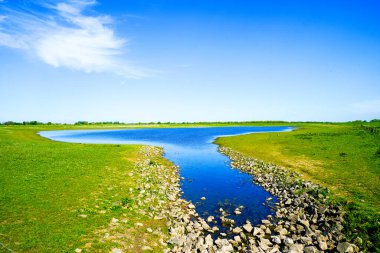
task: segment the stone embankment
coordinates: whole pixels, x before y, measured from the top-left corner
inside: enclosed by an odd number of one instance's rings
[[[346,241],[343,233],[344,213],[340,206],[331,204],[328,197],[327,190],[313,183],[302,180],[298,174],[272,164],[268,164],[258,160],[246,157],[235,151],[223,147],[219,150],[232,159],[231,166],[254,176],[254,183],[259,184],[279,200],[273,205],[276,213],[273,217],[270,215],[258,225],[254,226],[249,222],[240,227],[235,227],[233,219],[228,218],[224,210],[220,210],[221,215],[217,217],[210,216],[205,220],[198,215],[193,204],[181,199],[179,179],[172,179],[172,187],[167,188],[167,197],[172,203],[165,213],[168,223],[170,238],[167,242],[169,247],[164,252],[290,252],[294,253],[301,252],[311,253],[316,252],[360,252],[359,247]],[[223,226],[229,226],[230,234],[219,233],[219,228],[215,224],[215,219],[220,219]],[[244,207],[238,207],[234,213],[244,212]]]

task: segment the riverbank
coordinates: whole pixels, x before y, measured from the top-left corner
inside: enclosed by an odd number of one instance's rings
[[[63,143],[56,142],[40,137],[35,133],[51,128],[42,126],[0,127],[0,218],[0,252],[111,252],[121,248],[125,252],[140,252],[144,250],[162,252],[166,246],[168,235],[167,219],[159,215],[158,210],[169,210],[169,201],[166,194],[174,187],[173,179],[178,180],[177,169],[162,157],[162,151],[146,151],[142,145],[94,145]]]
[[[246,173],[254,175],[255,183],[259,184],[278,198],[278,202],[272,207],[277,211],[275,216],[268,215],[267,219],[262,220],[261,224],[255,226],[248,222],[241,227],[235,226],[232,213],[227,214],[224,210],[220,210],[220,215],[216,217],[210,216],[206,222],[193,211],[191,215],[180,212],[177,221],[169,223],[171,238],[168,242],[172,247],[169,252],[253,252],[305,252],[309,253],[318,252],[358,252],[362,250],[357,245],[364,246],[360,238],[350,241],[344,236],[345,212],[340,205],[329,198],[328,190],[311,182],[302,180],[298,174],[275,165],[266,163],[243,155],[230,149],[221,147],[220,151],[231,158],[232,166]],[[218,233],[218,228],[211,228],[215,218],[224,221],[223,225],[229,227],[229,233]],[[244,211],[244,206],[238,209],[235,215]],[[192,204],[188,204],[189,209],[195,208]],[[267,204],[271,204],[271,199],[267,199]]]
[[[297,124],[297,131],[278,134],[268,133],[237,136],[226,138],[220,138],[215,142],[224,147],[229,147],[245,156],[257,158],[264,161],[285,167],[289,170],[298,173],[302,179],[311,181],[329,189],[333,200],[342,204],[346,213],[344,230],[347,237],[352,240],[359,237],[363,242],[363,247],[372,252],[380,249],[380,220],[379,216],[380,196],[380,136],[374,131],[368,131],[367,128],[379,128],[379,123],[368,123],[363,127],[359,124],[352,123],[338,124],[318,124],[314,123],[306,124]]]
[[[347,241],[343,233],[344,217],[344,211],[338,203],[335,203],[329,199],[328,190],[310,182],[302,180],[299,174],[295,173],[273,164],[267,164],[262,161],[247,157],[230,149],[221,147],[220,151],[230,157],[232,161],[232,166],[239,169],[244,172],[254,175],[254,182],[263,186],[265,189],[278,198],[279,202],[275,204],[276,215],[273,217],[269,216],[267,220],[263,220],[261,225],[255,228],[253,233],[260,242],[255,245],[265,251],[272,250],[283,252],[317,252],[321,251],[334,252],[359,252],[359,247]]]

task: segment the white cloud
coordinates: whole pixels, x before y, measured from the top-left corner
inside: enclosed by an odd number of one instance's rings
[[[380,115],[380,98],[376,99],[363,101],[356,103],[352,104],[352,107],[355,112],[365,114],[376,114]]]
[[[6,33],[0,32],[0,44],[1,44],[5,46],[14,48],[23,49],[28,48],[24,41],[17,39],[13,36]]]
[[[55,4],[44,4],[38,7],[44,7],[45,12],[35,12],[31,10],[2,8],[6,15],[0,15],[0,45],[14,48],[21,49],[36,56],[46,63],[55,67],[62,67],[89,72],[110,72],[130,78],[139,78],[145,76],[146,72],[136,67],[124,60],[125,50],[127,44],[127,40],[119,38],[116,36],[112,27],[112,17],[104,15],[87,15],[83,13],[97,2],[90,0],[70,0]]]

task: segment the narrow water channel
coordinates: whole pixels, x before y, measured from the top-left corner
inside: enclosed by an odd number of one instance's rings
[[[234,219],[236,225],[243,225],[247,219],[255,225],[272,212],[269,206],[265,203],[267,198],[271,197],[275,203],[276,198],[268,193],[260,186],[254,184],[251,176],[231,167],[229,158],[218,152],[218,146],[212,142],[219,136],[238,135],[252,133],[290,131],[291,127],[203,127],[201,128],[156,128],[112,130],[75,130],[45,131],[38,133],[42,136],[57,141],[78,143],[113,144],[146,144],[164,147],[165,157],[180,167],[180,176],[185,178],[181,183],[184,198],[193,202],[196,206],[197,211],[205,220],[210,214],[217,218],[220,214],[218,210],[222,208],[232,215],[228,218]],[[240,215],[234,215],[234,209],[240,206],[244,207]],[[205,200],[200,199],[205,196]]]

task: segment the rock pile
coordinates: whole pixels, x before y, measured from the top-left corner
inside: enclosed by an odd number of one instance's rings
[[[299,174],[286,170],[281,167],[244,156],[230,149],[221,147],[220,151],[230,157],[232,161],[231,166],[253,175],[255,179],[254,183],[259,184],[273,195],[277,196],[278,201],[275,205],[276,214],[273,218],[270,214],[260,225],[254,226],[248,221],[241,227],[234,227],[234,220],[225,217],[222,209],[221,223],[226,226],[230,226],[230,232],[233,236],[228,236],[223,233],[216,233],[220,230],[215,226],[214,217],[210,216],[206,221],[197,214],[194,205],[180,198],[179,177],[173,184],[174,188],[168,190],[168,199],[173,203],[167,211],[170,237],[166,252],[290,252],[294,253],[301,252],[311,253],[316,252],[359,252],[359,247],[346,241],[343,232],[344,213],[340,206],[331,204],[328,197],[326,189],[307,181],[301,180]],[[238,216],[241,212],[243,207],[239,207],[233,212]]]

